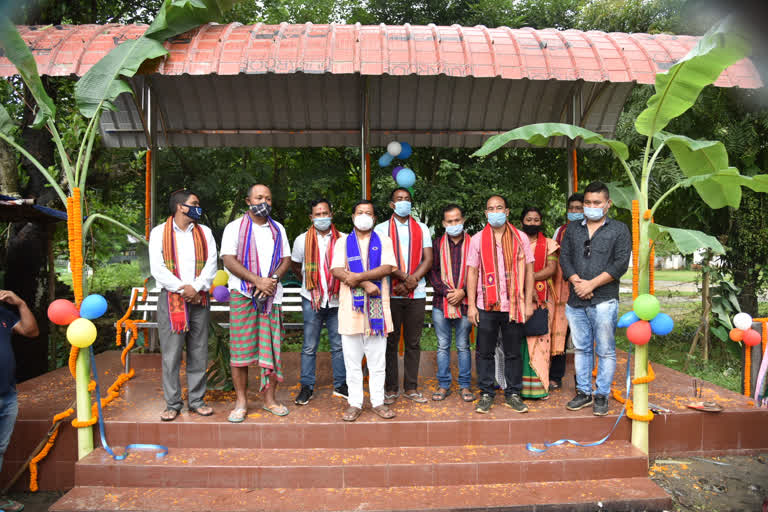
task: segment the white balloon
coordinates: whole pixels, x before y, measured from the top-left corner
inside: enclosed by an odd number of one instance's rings
[[[391,141],[387,146],[387,152],[394,157],[397,157],[400,153],[402,149],[401,145],[400,143],[396,141]]]
[[[742,312],[735,315],[733,319],[733,323],[736,328],[744,330],[749,329],[752,327],[753,320],[751,316],[747,313]]]

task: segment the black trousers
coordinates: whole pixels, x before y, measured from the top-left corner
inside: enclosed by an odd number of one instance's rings
[[[552,357],[551,359],[550,372],[549,376],[551,381],[561,382],[565,374],[566,367],[567,341],[570,334],[569,328],[566,333],[566,341],[563,353]]]
[[[504,376],[507,384],[504,395],[521,394],[522,388],[523,364],[521,350],[521,344],[524,333],[523,324],[509,321],[509,312],[487,311],[480,309],[477,334],[476,357],[477,381],[481,392],[495,396],[495,365],[494,354],[498,339],[499,332],[501,332],[505,363],[505,372]]]
[[[426,299],[393,298],[389,301],[394,330],[387,336],[385,392],[397,392],[399,384],[398,350],[401,328],[403,329],[404,345],[404,366],[403,387],[404,391],[417,389],[420,357],[420,340],[424,324]]]

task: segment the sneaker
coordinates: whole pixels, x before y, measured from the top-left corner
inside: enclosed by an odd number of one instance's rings
[[[348,399],[348,388],[346,383],[345,383],[334,389],[333,396],[340,397],[346,399]]]
[[[313,390],[310,386],[302,385],[300,392],[295,400],[295,405],[305,405],[312,399],[313,395]]]
[[[593,410],[593,414],[597,416],[604,416],[608,414],[609,410],[608,397],[600,395],[595,395],[594,400]]]
[[[592,404],[593,400],[592,394],[588,395],[578,390],[576,396],[572,400],[567,403],[566,408],[569,410],[574,411],[579,410]]]
[[[476,407],[475,412],[485,414],[489,412],[492,406],[494,398],[488,393],[483,393],[480,398]]]
[[[512,394],[505,398],[505,405],[520,413],[524,413],[528,412],[528,407],[524,403],[519,394]]]

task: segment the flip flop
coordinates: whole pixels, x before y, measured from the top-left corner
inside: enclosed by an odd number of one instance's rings
[[[161,421],[169,422],[175,420],[179,414],[179,410],[169,407],[168,407],[162,412],[160,417]]]
[[[380,405],[372,408],[373,412],[377,414],[380,417],[384,419],[390,419],[395,417],[395,413],[390,408],[385,405]]]
[[[404,397],[417,403],[426,403],[427,401],[420,392],[414,392],[412,393],[404,393]]]
[[[289,414],[289,409],[285,406],[281,404],[277,404],[271,407],[263,406],[262,409],[271,413],[279,417],[285,416]]]
[[[5,498],[0,499],[0,510],[7,512],[21,512],[24,508],[24,504]]]
[[[465,388],[461,390],[461,395],[462,399],[466,402],[472,402],[476,400],[477,399],[475,395],[470,389],[466,388]]]
[[[342,417],[343,421],[352,422],[356,420],[360,415],[363,409],[356,407],[350,406],[344,413]]]
[[[386,392],[385,395],[384,400],[384,404],[387,405],[393,405],[399,396],[399,392]]]
[[[232,411],[228,417],[228,421],[232,423],[240,423],[244,421],[247,415],[247,410],[244,408],[237,408]]]
[[[445,400],[447,396],[448,396],[452,393],[451,392],[450,388],[446,389],[447,388],[442,388],[432,394],[432,400],[435,401],[441,401]]]
[[[188,407],[189,413],[193,414],[197,414],[201,416],[211,416],[214,412],[211,406],[204,404],[199,407]]]

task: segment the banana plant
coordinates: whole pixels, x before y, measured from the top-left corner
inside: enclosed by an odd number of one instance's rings
[[[732,28],[731,20],[726,20],[709,30],[688,54],[664,72],[656,73],[655,94],[649,98],[646,109],[635,120],[635,131],[647,137],[639,175],[634,174],[628,162],[629,152],[625,144],[577,126],[558,123],[543,123],[524,126],[489,138],[472,156],[484,157],[515,140],[523,140],[535,146],[545,146],[551,137],[564,136],[572,140],[581,137],[585,143],[602,146],[610,150],[624,168],[627,185],[610,184],[611,196],[617,206],[631,209],[632,200],[638,200],[641,214],[639,224],[639,293],[649,293],[650,241],[668,235],[682,253],[689,254],[704,246],[717,254],[724,254],[724,249],[716,238],[699,231],[658,225],[652,222],[653,215],[677,188],[693,186],[706,204],[714,209],[726,206],[738,208],[741,198],[741,187],[745,186],[757,192],[768,192],[768,173],[751,177],[741,175],[738,169],[729,166],[727,153],[722,142],[694,140],[684,136],[667,133],[664,129],[671,121],[691,108],[705,87],[714,83],[724,70],[749,54],[750,46],[746,38]],[[685,177],[672,186],[651,205],[649,197],[649,182],[656,160],[666,147],[670,150]],[[632,420],[632,444],[648,454],[648,422]],[[648,384],[639,384],[634,387],[634,411],[642,416],[648,414]],[[634,368],[635,377],[647,376],[648,345],[636,346]]]
[[[86,183],[93,147],[99,128],[99,119],[104,109],[115,110],[114,100],[122,93],[134,94],[126,79],[133,76],[144,61],[164,57],[168,52],[162,43],[167,39],[218,18],[238,0],[165,0],[153,22],[141,37],[121,43],[102,58],[76,83],[75,98],[80,113],[89,120],[76,155],[68,154],[56,125],[56,106],[44,88],[33,55],[7,16],[0,17],[0,49],[13,64],[35,100],[37,111],[32,128],[45,128],[51,133],[59,158],[60,170],[46,168],[14,139],[15,124],[5,108],[0,105],[0,138],[30,161],[42,174],[64,205],[68,205],[68,198],[76,197],[75,190],[82,191],[80,211],[85,200]],[[114,218],[98,213],[91,213],[84,223],[82,218],[72,218],[69,225],[69,245],[70,259],[79,249],[81,261],[86,234],[94,221],[101,220],[115,224],[146,244],[143,236]],[[77,415],[79,420],[89,420],[92,414],[89,389],[90,371],[88,351],[84,350],[78,354],[76,369]],[[81,459],[93,450],[93,439],[91,427],[78,429],[78,454]],[[84,279],[73,279],[76,299],[81,300],[85,286]],[[73,232],[82,232],[82,240],[73,240]]]

